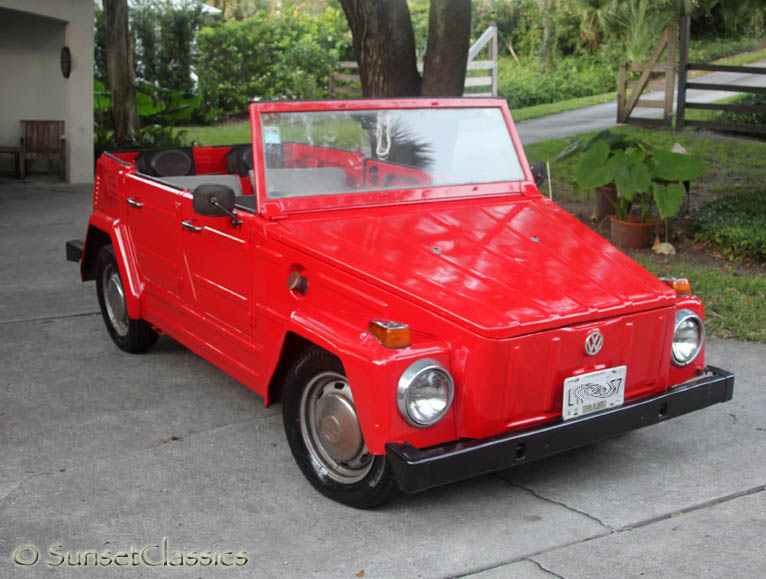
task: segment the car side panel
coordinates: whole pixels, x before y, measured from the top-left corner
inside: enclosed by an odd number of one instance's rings
[[[195,312],[196,319],[192,326],[197,339],[222,362],[225,371],[230,364],[238,367],[249,376],[245,384],[264,395],[268,381],[268,368],[273,357],[269,330],[266,325],[256,323],[255,302],[262,284],[258,261],[254,259],[253,240],[262,236],[260,219],[252,214],[235,210],[241,225],[234,227],[229,217],[206,217],[194,213],[191,194],[187,192],[182,195],[182,217],[193,229],[184,229],[181,238],[182,262],[182,301]]]
[[[136,175],[129,174],[122,188],[122,195],[127,208],[127,222],[131,235],[135,252],[135,257],[145,291],[155,294],[165,300],[177,301],[180,296],[180,266],[181,260],[180,241],[181,235],[180,190]]]

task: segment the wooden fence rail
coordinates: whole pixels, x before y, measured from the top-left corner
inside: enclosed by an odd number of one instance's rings
[[[725,131],[757,133],[766,133],[765,126],[685,119],[687,109],[766,114],[766,106],[713,103],[701,103],[689,102],[687,92],[694,89],[754,94],[766,94],[766,86],[746,86],[735,84],[701,82],[690,79],[689,71],[742,73],[766,76],[766,67],[718,65],[703,63],[688,63],[691,31],[689,17],[684,17],[678,26],[669,27],[665,32],[650,61],[645,63],[622,63],[619,68],[618,87],[618,123],[672,126],[673,100],[675,89],[675,72],[678,71],[678,84],[676,100],[675,127],[677,131],[683,131],[685,127],[692,126]],[[665,97],[663,101],[642,99],[641,95],[647,86],[652,73],[665,73]],[[661,119],[632,118],[631,114],[636,107],[663,108],[664,114]],[[641,72],[640,78],[636,83],[629,80],[630,72]],[[668,53],[664,64],[659,63],[663,52]],[[678,50],[678,65],[676,68],[676,54]]]
[[[497,77],[498,69],[498,41],[497,26],[495,22],[490,22],[489,27],[469,49],[467,64],[467,73],[464,86],[464,96],[482,97],[491,96],[497,96],[498,81]],[[362,96],[361,81],[358,71],[358,64],[354,61],[344,61],[338,63],[335,73],[330,77],[329,92],[331,97],[339,97]],[[487,58],[483,60],[476,59],[486,48]],[[419,72],[423,72],[423,63],[418,61],[417,65]],[[470,74],[476,71],[489,71],[484,75]],[[481,88],[489,89],[484,91],[476,90]]]
[[[701,103],[687,102],[687,91],[691,89],[712,90],[737,93],[766,94],[766,87],[736,85],[732,84],[696,82],[688,82],[688,73],[693,70],[709,72],[729,72],[762,75],[766,75],[766,68],[761,67],[719,65],[688,62],[689,45],[691,33],[690,18],[684,17],[681,22],[680,34],[679,81],[676,112],[676,131],[683,131],[686,126],[693,126],[707,128],[715,130],[766,134],[766,127],[761,125],[730,123],[711,121],[686,120],[686,109],[754,113],[766,114],[766,106],[713,103]]]

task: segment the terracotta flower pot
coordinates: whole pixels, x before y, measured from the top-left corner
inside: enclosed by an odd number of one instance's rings
[[[617,197],[617,192],[615,186],[607,186],[603,187],[598,187],[595,189],[596,207],[596,215],[600,218],[615,214],[614,203],[616,203]]]
[[[659,222],[640,223],[636,217],[631,215],[628,221],[622,221],[613,216],[610,219],[610,231],[612,242],[617,246],[623,248],[643,248],[651,246],[654,236],[654,231]]]

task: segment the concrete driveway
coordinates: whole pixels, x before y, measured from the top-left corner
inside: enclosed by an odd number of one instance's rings
[[[64,260],[64,241],[83,235],[90,208],[90,187],[66,186],[55,181],[20,182],[0,179],[0,553],[0,577],[448,577],[469,575],[484,578],[527,577],[766,577],[766,396],[762,368],[766,346],[714,339],[709,342],[708,361],[736,372],[735,400],[637,432],[509,471],[405,497],[377,511],[357,511],[326,500],[309,486],[292,460],[281,426],[280,406],[264,409],[261,398],[165,336],[149,354],[131,356],[117,349],[108,338],[97,310],[94,285],[80,283],[76,266]],[[196,550],[198,565],[181,570],[175,566],[182,552],[192,562]],[[95,553],[115,558],[110,566],[95,565]],[[210,552],[213,564],[201,566],[200,550]],[[161,561],[165,548],[167,566],[150,566]],[[140,564],[133,566],[131,547]]]

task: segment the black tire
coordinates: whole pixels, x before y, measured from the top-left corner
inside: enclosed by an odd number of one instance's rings
[[[103,246],[97,256],[97,273],[96,282],[98,301],[107,330],[114,343],[121,349],[130,353],[138,353],[146,351],[157,341],[158,335],[147,322],[141,319],[133,319],[128,316],[121,276],[112,245]]]
[[[317,347],[310,347],[296,360],[287,374],[283,400],[283,417],[286,436],[295,460],[306,478],[323,495],[342,504],[362,509],[375,507],[390,501],[398,494],[399,490],[385,455],[372,455],[367,450],[356,420],[356,414],[343,367],[339,359],[327,351]]]

